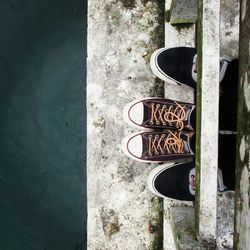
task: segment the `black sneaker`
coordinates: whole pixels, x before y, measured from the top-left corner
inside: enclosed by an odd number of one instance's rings
[[[153,72],[156,76],[163,80],[168,82],[172,82],[180,84],[184,84],[196,89],[197,72],[196,68],[197,62],[196,49],[188,47],[175,47],[170,49],[164,48],[160,49],[154,52],[151,57],[150,65]],[[238,58],[231,61],[225,58],[220,58],[220,89],[219,112],[219,129],[225,131],[229,131],[236,132],[237,116],[237,109],[238,87]]]
[[[143,99],[134,101],[128,104],[124,109],[124,118],[129,124],[133,126],[142,127],[148,129],[164,129],[187,130],[192,130],[195,125],[195,111],[194,113],[195,105],[189,103],[179,102],[173,100],[160,98],[145,98]]]
[[[162,48],[154,52],[151,57],[150,64],[152,70],[155,75],[164,81],[170,82],[171,83],[184,84],[194,88],[196,87],[197,76],[197,72],[196,68],[197,62],[196,49],[189,47],[174,47],[169,49],[165,48]],[[226,72],[229,60],[221,57],[220,62],[220,82],[222,81]]]
[[[165,81],[172,83],[185,84],[192,87],[195,87],[195,82],[193,79],[191,74],[193,65],[193,59],[196,53],[195,48],[181,47],[176,47],[168,49],[163,48],[156,51],[151,55],[150,65],[153,72],[156,76]]]
[[[194,156],[194,141],[193,132],[175,131],[168,130],[163,132],[141,132],[133,134],[124,139],[122,145],[123,152],[128,156],[135,160],[142,162],[153,162],[176,161],[185,158]]]
[[[158,196],[167,199],[171,199],[183,201],[194,201],[195,197],[195,166],[194,162],[188,162],[190,163],[185,163],[165,166],[165,164],[153,169],[149,175],[148,180],[148,186],[151,191]],[[218,192],[230,191],[234,189],[234,178],[231,179],[231,182],[227,180],[228,182],[223,183],[223,174],[221,169],[218,169],[218,183],[217,181],[218,188]],[[230,174],[235,178],[235,173],[231,171]]]
[[[186,201],[193,201],[195,194],[195,168],[194,161],[190,163],[179,164],[169,165],[161,165],[151,171],[148,177],[148,186],[151,191],[158,196],[164,198],[179,200]]]

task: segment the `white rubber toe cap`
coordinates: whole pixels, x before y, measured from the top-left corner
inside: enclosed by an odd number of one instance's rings
[[[142,156],[143,148],[143,144],[141,135],[137,135],[133,137],[128,141],[127,146],[128,152],[134,156],[140,158]]]
[[[144,107],[142,102],[138,102],[138,103],[132,106],[131,107],[129,110],[128,115],[130,120],[138,125],[141,125],[143,123],[144,113]]]
[[[129,157],[135,160],[140,161],[144,161],[139,158],[142,156],[143,150],[143,144],[142,137],[140,133],[135,133],[131,135],[130,135],[123,139],[122,144],[122,149],[124,153],[125,154]]]

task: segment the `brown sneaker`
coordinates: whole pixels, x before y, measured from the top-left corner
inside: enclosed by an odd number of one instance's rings
[[[173,100],[160,98],[146,98],[129,103],[124,109],[124,118],[130,125],[138,127],[142,127],[148,129],[163,129],[186,130],[194,130],[195,122],[195,111],[194,113],[195,105],[189,103],[179,102]]]
[[[143,162],[157,162],[172,161],[194,156],[193,149],[194,145],[194,141],[193,132],[175,131],[168,130],[163,132],[140,132],[129,136],[123,140],[122,147],[124,153],[128,156],[135,160]]]

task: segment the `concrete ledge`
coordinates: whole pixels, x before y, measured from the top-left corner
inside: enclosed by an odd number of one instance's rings
[[[194,220],[195,221],[194,209],[195,208],[191,207],[178,206],[169,208],[169,215],[170,223],[173,234],[173,238],[175,249],[183,250],[204,249],[215,249],[215,247],[209,248],[206,242],[202,243],[197,241],[195,234]],[[218,193],[217,200],[218,207],[217,208],[217,226],[216,230],[217,234],[216,249],[233,249],[233,238],[234,216],[234,192],[232,191],[230,192]],[[174,249],[173,247],[169,248],[166,247],[165,249]],[[167,245],[172,242],[169,242]]]
[[[179,28],[181,27],[171,25],[170,22],[165,22],[165,47],[168,48],[182,46],[195,47],[195,25],[188,25],[190,26]],[[180,206],[184,207],[188,206],[192,206],[193,202],[178,202],[174,201],[164,200],[164,225],[163,232],[164,230],[163,239],[163,250],[175,250],[176,248],[174,237],[175,232],[172,229],[170,215],[170,208],[173,206]],[[173,99],[174,100],[187,102],[194,103],[194,90],[189,87],[184,85],[180,86],[176,84],[165,82],[164,85],[164,94],[165,98]],[[166,13],[170,13],[171,5],[172,0],[165,0],[165,9]]]
[[[163,38],[163,28],[159,20],[165,6],[159,1],[117,1],[107,0],[101,1],[93,0],[88,2],[88,47],[87,70],[87,152],[88,226],[88,249],[94,250],[139,249],[156,249],[155,246],[160,244],[160,224],[159,219],[162,203],[158,203],[146,186],[147,177],[150,171],[156,165],[137,162],[122,154],[121,145],[122,138],[134,132],[134,128],[125,123],[123,117],[123,108],[127,103],[140,98],[150,96],[158,96],[162,89],[154,77],[149,66],[150,55],[161,45]]]
[[[173,0],[172,3],[171,7],[170,24],[174,25],[183,24],[193,24],[196,22],[197,16],[197,7],[196,0],[188,0],[190,1],[182,0]]]
[[[220,56],[219,52],[220,16],[220,2],[213,0],[199,0],[198,35],[198,49],[197,47],[198,63],[197,101],[196,124],[196,201],[195,205],[196,209],[196,235],[199,240],[209,245],[214,246],[216,242],[216,212],[217,180],[218,158],[218,134],[219,90],[219,64]]]
[[[222,0],[221,2],[220,46],[221,56],[230,58],[231,59],[238,57],[238,34],[239,4],[237,0]],[[233,205],[234,201],[232,193],[224,193],[217,196],[217,227],[213,228],[217,231],[217,245],[218,249],[232,249],[233,229],[233,223],[234,209]],[[195,47],[195,25],[185,26],[174,26],[169,23],[171,22],[165,22],[165,47],[169,48],[179,46]],[[192,204],[182,204],[165,200],[164,201],[164,250],[175,250],[176,246],[175,241],[176,237],[176,233],[172,226],[173,213],[170,215],[171,206],[192,206]],[[166,82],[165,85],[165,97],[172,99],[189,102],[194,102],[194,94],[192,89],[188,87],[171,84]],[[171,6],[171,0],[166,0],[165,3],[166,12],[169,13]],[[187,249],[185,245],[184,249]],[[186,207],[183,208],[185,211]]]
[[[201,245],[197,242],[195,238],[194,221],[195,220],[194,215],[194,208],[192,207],[171,207],[170,210],[170,218],[172,229],[174,233],[174,237],[176,248],[180,250],[198,250],[202,249]]]

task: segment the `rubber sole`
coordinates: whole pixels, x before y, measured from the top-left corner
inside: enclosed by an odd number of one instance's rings
[[[173,201],[171,200],[175,200],[178,201],[183,202],[183,200],[180,200],[167,197],[158,192],[155,188],[154,181],[155,183],[155,180],[158,176],[160,174],[167,169],[177,166],[184,163],[178,163],[174,162],[176,163],[167,163],[159,166],[155,168],[149,173],[147,181],[147,185],[150,191],[154,194],[166,200]]]
[[[138,135],[143,133],[144,132],[151,132],[149,131],[142,131],[140,132],[135,132],[127,136],[122,140],[121,147],[124,154],[134,160],[145,163],[161,163],[164,161],[159,161],[143,160],[138,158],[134,156],[128,151],[128,146],[127,148],[128,142],[129,140],[134,137]]]
[[[173,84],[183,85],[184,84],[174,79],[167,75],[162,71],[158,65],[157,61],[156,59],[161,52],[165,50],[167,50],[167,48],[162,48],[153,52],[150,59],[150,66],[152,71],[157,77],[166,82]]]
[[[145,131],[154,131],[154,129],[152,128],[146,128],[142,126],[135,124],[137,123],[132,122],[128,115],[129,113],[130,108],[135,104],[143,100],[150,99],[158,99],[158,97],[146,97],[144,98],[138,99],[134,101],[130,102],[124,107],[123,112],[123,117],[125,122],[131,126],[136,128],[140,128],[144,130]]]

